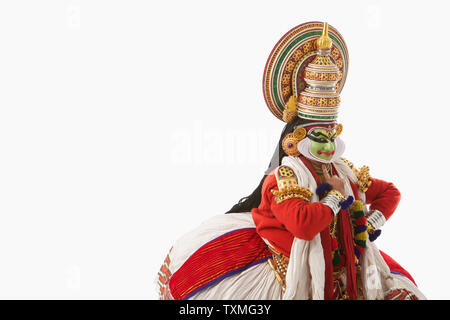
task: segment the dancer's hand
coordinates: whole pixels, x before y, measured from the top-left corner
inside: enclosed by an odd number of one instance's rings
[[[345,187],[344,180],[336,175],[330,176],[325,165],[322,165],[322,169],[325,180],[325,182],[331,185],[332,189],[333,189],[339,192],[345,197]]]

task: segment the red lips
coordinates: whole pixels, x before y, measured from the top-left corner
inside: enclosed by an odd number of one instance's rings
[[[324,152],[318,151],[316,152],[320,155],[325,154],[323,155],[329,156],[334,155],[335,151],[329,152]]]

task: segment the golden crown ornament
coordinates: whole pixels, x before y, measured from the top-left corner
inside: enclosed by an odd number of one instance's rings
[[[336,29],[326,23],[316,22],[307,22],[292,29],[281,38],[272,51],[267,61],[264,73],[263,88],[265,100],[271,112],[278,118],[286,122],[290,122],[297,117],[316,122],[336,122],[340,103],[340,93],[344,85],[348,68],[348,53],[346,45],[342,37]]]

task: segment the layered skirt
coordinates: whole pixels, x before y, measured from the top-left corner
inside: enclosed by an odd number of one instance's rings
[[[250,213],[234,213],[214,216],[176,241],[164,261],[156,280],[160,299],[174,299],[178,300],[191,299],[205,300],[214,299],[249,300],[308,299],[323,299],[323,286],[321,280],[320,260],[314,252],[314,241],[302,246],[300,251],[293,245],[290,258],[283,259],[270,244],[258,235]],[[409,273],[388,256],[377,249],[374,243],[369,243],[362,259],[360,277],[361,298],[368,299],[426,299],[418,289]],[[335,277],[336,289],[336,299],[346,299],[345,294],[338,292],[340,287],[345,288],[345,273]]]

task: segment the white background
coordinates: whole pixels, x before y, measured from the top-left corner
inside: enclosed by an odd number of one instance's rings
[[[272,48],[282,35],[296,25],[308,21],[327,21],[341,32],[348,46],[350,58],[348,78],[343,92],[340,119],[344,126],[343,137],[347,145],[346,157],[359,166],[370,165],[372,176],[394,182],[403,194],[401,204],[384,228],[378,246],[407,268],[429,299],[446,299],[450,297],[448,241],[450,180],[449,153],[449,73],[448,6],[446,1],[163,1],[101,1],[97,0],[11,1],[1,0],[0,7],[0,298],[85,299],[157,299],[154,278],[168,250],[177,238],[213,215],[223,213],[257,186],[269,162],[283,126],[266,108],[261,89],[263,67]]]

